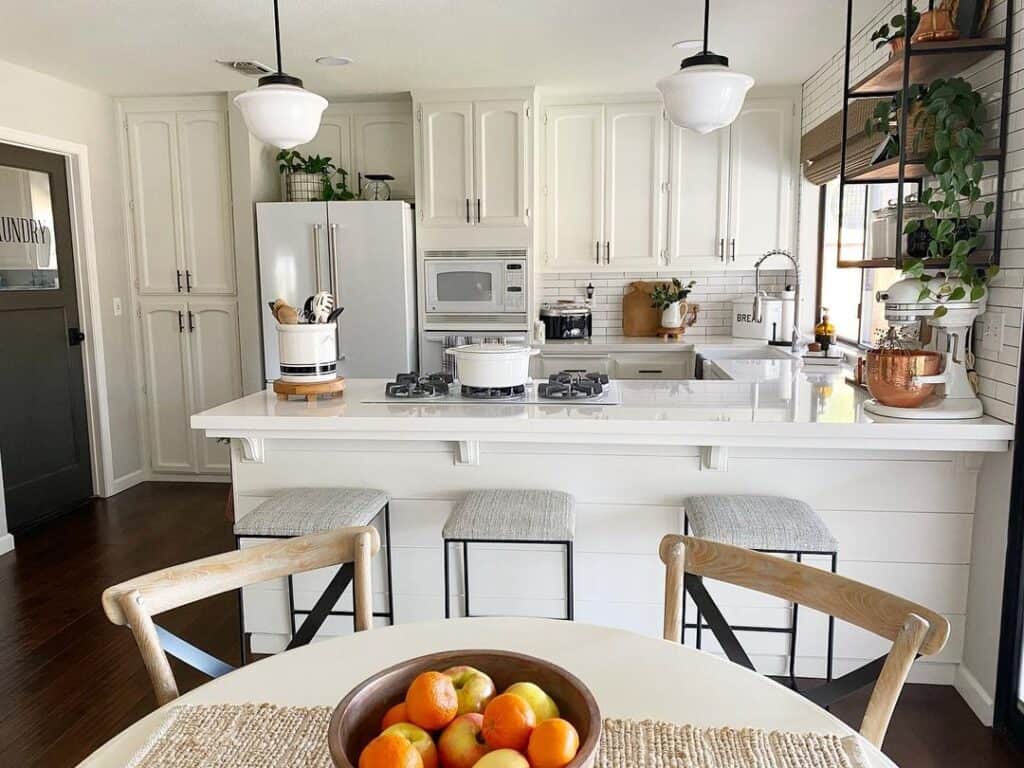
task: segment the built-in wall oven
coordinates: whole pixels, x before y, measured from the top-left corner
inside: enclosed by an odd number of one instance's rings
[[[528,334],[522,331],[465,332],[455,331],[425,331],[420,333],[420,371],[424,373],[447,372],[458,378],[458,372],[454,356],[445,354],[448,348],[469,344],[482,343],[501,343],[523,345],[528,343]]]
[[[527,321],[528,291],[527,258],[526,250],[457,250],[435,251],[424,251],[423,267],[425,320],[428,328],[434,321],[447,325],[453,321],[466,320],[471,324],[520,320],[525,329]]]

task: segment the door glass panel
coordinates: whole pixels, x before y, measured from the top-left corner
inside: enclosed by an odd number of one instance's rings
[[[0,290],[42,290],[59,288],[49,176],[47,173],[0,165]]]
[[[483,271],[453,271],[449,272],[439,272],[436,277],[437,299],[442,302],[489,302],[493,300],[493,276],[491,272]]]

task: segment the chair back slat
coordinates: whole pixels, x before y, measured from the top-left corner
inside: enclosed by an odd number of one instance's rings
[[[733,546],[687,536],[669,535],[662,540],[661,552],[664,563],[674,544],[683,544],[686,553],[685,572],[744,587],[804,605],[870,631],[893,642],[902,631],[908,614],[916,614],[928,622],[929,628],[921,647],[921,654],[928,655],[938,653],[945,645],[949,632],[949,623],[941,614],[906,599],[839,575],[776,557]]]
[[[107,616],[114,624],[125,625],[125,618],[119,604],[118,596],[135,590],[141,594],[151,616],[244,586],[354,560],[356,536],[360,533],[368,533],[371,540],[371,556],[379,551],[380,539],[376,529],[370,526],[346,528],[313,535],[271,542],[254,547],[224,553],[156,571],[108,588],[102,595],[102,605]]]

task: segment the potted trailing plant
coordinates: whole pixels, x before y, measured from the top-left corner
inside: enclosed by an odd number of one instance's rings
[[[920,21],[920,13],[912,7],[908,25],[906,16],[902,14],[895,14],[888,23],[883,25],[871,35],[870,41],[875,43],[875,50],[889,44],[891,51],[890,56],[895,55],[903,50],[908,36],[913,34]]]
[[[983,222],[993,214],[994,201],[981,201],[984,166],[978,155],[984,145],[982,97],[962,78],[937,79],[927,87],[922,98],[923,108],[917,120],[933,123],[934,140],[924,163],[935,182],[921,193],[921,201],[931,209],[931,216],[906,222],[903,233],[910,235],[923,229],[929,237],[928,260],[944,263],[945,267],[936,273],[927,271],[925,260],[909,259],[904,266],[904,274],[921,280],[920,300],[930,299],[937,302],[935,317],[946,315],[945,302],[964,300],[978,301],[986,294],[986,285],[998,272],[998,266],[979,267],[971,263],[971,255],[985,243],[985,237],[980,232]]]
[[[324,179],[322,199],[325,201],[347,201],[356,199],[355,193],[348,187],[347,180],[349,173],[341,168],[336,168],[336,175],[341,179],[335,182],[333,177],[329,176]]]
[[[661,311],[661,327],[669,329],[674,329],[683,327],[684,319],[696,309],[686,305],[685,300],[692,290],[696,283],[692,280],[684,286],[678,278],[672,278],[670,282],[663,282],[656,285],[651,292],[651,307]]]
[[[281,150],[276,157],[280,171],[285,178],[285,199],[290,202],[306,202],[324,199],[325,186],[330,185],[332,175],[337,171],[330,158],[313,155],[305,156],[294,150]]]

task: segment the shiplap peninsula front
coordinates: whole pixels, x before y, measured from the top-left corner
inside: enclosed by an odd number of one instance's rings
[[[722,360],[715,364],[724,378],[713,381],[620,381],[622,406],[453,404],[441,405],[383,402],[383,380],[353,380],[339,401],[281,402],[271,393],[258,393],[194,416],[193,425],[212,437],[230,437],[235,515],[242,517],[278,491],[299,486],[376,486],[390,493],[396,621],[432,620],[443,616],[441,525],[466,491],[481,488],[545,488],[570,492],[578,500],[575,563],[576,620],[660,634],[663,572],[656,552],[664,533],[681,531],[681,502],[690,493],[754,493],[802,498],[819,511],[840,540],[839,572],[928,605],[949,617],[953,630],[945,651],[915,666],[915,679],[952,683],[963,643],[977,473],[987,452],[1005,452],[1013,427],[990,418],[968,423],[881,422],[863,416],[859,393],[845,383],[842,372],[815,374],[784,361]],[[563,616],[563,553],[556,547],[478,545],[470,550],[474,612]],[[256,652],[274,652],[286,645],[290,624],[282,585],[266,584],[247,591],[244,616]],[[724,588],[716,595],[731,622],[785,626],[790,619],[787,604]],[[824,617],[801,610],[798,675],[823,675],[826,637]],[[885,652],[876,638],[839,623],[835,666],[840,673]],[[746,645],[762,670],[782,673],[788,641],[783,637],[756,634]],[[296,608],[309,608],[326,582],[326,574],[296,580]],[[375,610],[384,609],[384,563],[375,563]],[[330,619],[326,632],[352,632],[350,617]],[[454,551],[452,596],[462,593],[460,560]]]

